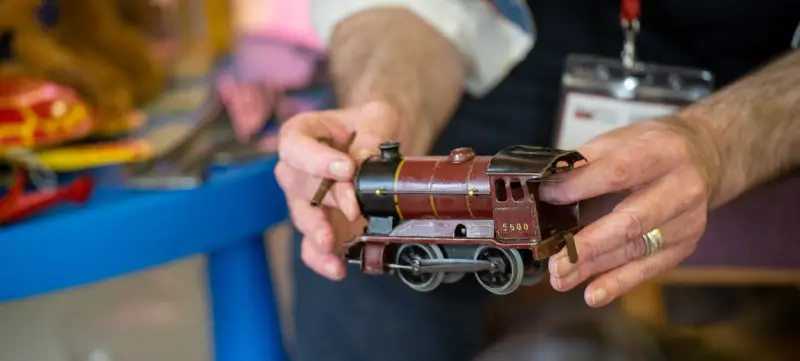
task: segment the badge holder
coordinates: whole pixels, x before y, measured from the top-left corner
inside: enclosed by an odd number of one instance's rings
[[[566,60],[564,73],[562,77],[562,95],[555,142],[557,149],[576,149],[598,135],[640,121],[666,116],[710,94],[713,88],[713,76],[707,70],[638,62],[635,56],[635,39],[639,30],[638,11],[638,1],[622,0],[621,22],[625,36],[621,59],[608,58],[581,54],[570,55]]]

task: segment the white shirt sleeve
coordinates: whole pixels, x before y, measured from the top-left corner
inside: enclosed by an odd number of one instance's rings
[[[495,87],[527,54],[533,46],[536,34],[527,32],[500,14],[486,0],[309,0],[312,13],[312,20],[322,42],[327,46],[336,25],[345,18],[363,10],[382,6],[405,7],[412,11],[430,24],[456,45],[468,65],[467,91],[474,96],[483,96]]]

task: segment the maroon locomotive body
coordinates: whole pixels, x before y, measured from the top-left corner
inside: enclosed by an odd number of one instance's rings
[[[557,174],[573,169],[575,163],[586,160],[578,152],[531,146],[510,146],[491,156],[477,156],[471,148],[457,148],[447,156],[403,157],[399,152],[399,143],[389,142],[381,145],[381,155],[364,160],[354,180],[357,199],[363,215],[369,221],[365,233],[346,245],[346,258],[349,263],[360,265],[362,272],[370,274],[397,273],[402,281],[417,291],[431,291],[443,283],[456,282],[468,273],[474,273],[478,282],[487,290],[496,294],[509,294],[520,286],[538,283],[546,274],[548,258],[561,250],[580,227],[578,204],[554,205],[538,201],[538,187],[543,182],[558,181]]]

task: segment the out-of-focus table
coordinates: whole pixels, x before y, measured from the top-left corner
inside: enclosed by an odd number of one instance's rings
[[[207,254],[209,289],[212,309],[215,361],[284,360],[282,341],[264,245],[264,231],[286,219],[287,213],[284,197],[274,178],[275,157],[241,166],[216,170],[208,183],[196,189],[181,191],[137,191],[114,185],[113,180],[118,177],[113,168],[99,172],[96,179],[104,185],[97,188],[88,204],[82,207],[64,206],[42,216],[0,230],[0,301],[10,301],[113,278],[198,254]]]

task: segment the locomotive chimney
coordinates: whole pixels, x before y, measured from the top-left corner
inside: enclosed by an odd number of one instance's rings
[[[399,150],[399,142],[389,141],[381,144],[379,147],[381,154],[380,153],[381,160],[386,161],[392,161],[400,159],[401,156]]]

